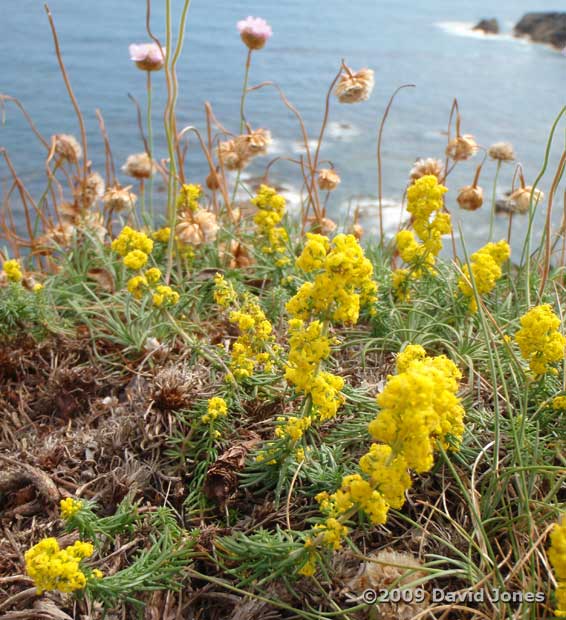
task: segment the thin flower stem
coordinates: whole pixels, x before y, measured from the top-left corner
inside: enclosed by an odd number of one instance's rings
[[[44,8],[47,14],[54,42],[56,55],[60,68],[66,88],[77,116],[80,130],[83,153],[83,175],[85,179],[87,175],[88,158],[86,130],[83,117],[71,86],[62,57],[60,49],[58,37],[52,15],[48,5],[45,2]]]
[[[382,159],[381,150],[384,126],[396,96],[403,88],[414,88],[417,86],[413,84],[404,84],[397,88],[391,97],[387,105],[379,126],[377,144],[377,151],[376,155],[377,159],[378,195],[379,222],[380,228],[380,247],[383,248],[384,240],[383,209],[382,202],[382,186],[383,182],[382,175]]]
[[[147,123],[148,145],[148,155],[151,161],[153,161],[153,145],[152,122],[152,88],[151,71],[147,71]],[[150,225],[152,228],[155,224],[155,219],[153,205],[153,175],[151,175],[149,180],[148,189],[148,196]]]
[[[249,75],[250,71],[252,54],[252,50],[248,48],[248,52],[246,60],[244,76],[243,85],[240,103],[240,128],[239,133],[242,135],[245,127],[245,103],[248,90]],[[236,198],[238,188],[240,181],[241,173],[241,169],[238,169],[233,191],[231,202],[234,203]]]
[[[488,242],[491,242],[493,238],[494,221],[495,217],[496,203],[496,189],[502,162],[498,159],[497,163],[495,176],[493,184],[492,195],[492,206],[490,216],[490,224],[489,231]]]

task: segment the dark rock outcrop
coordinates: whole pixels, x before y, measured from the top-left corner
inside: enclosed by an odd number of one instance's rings
[[[566,46],[566,12],[533,12],[525,15],[516,25],[513,32],[517,36],[528,36],[532,41],[549,44],[557,48],[561,49]]]
[[[494,18],[490,19],[482,19],[471,29],[475,31],[480,31],[486,34],[498,34],[500,31],[498,20]]]

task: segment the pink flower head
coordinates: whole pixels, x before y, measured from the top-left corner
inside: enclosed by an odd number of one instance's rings
[[[272,27],[262,18],[249,16],[244,20],[238,21],[237,26],[238,30],[243,41],[250,50],[257,50],[263,48],[268,39],[272,36]]]
[[[165,48],[160,48],[156,43],[152,42],[153,43],[135,44],[131,44],[129,47],[130,59],[135,62],[137,67],[143,70],[150,71],[155,71],[161,69],[164,64],[164,59],[166,51]]]

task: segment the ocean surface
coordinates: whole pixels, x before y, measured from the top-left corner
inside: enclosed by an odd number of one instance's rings
[[[189,125],[204,129],[204,102],[210,101],[217,119],[232,131],[238,131],[239,104],[246,51],[235,28],[236,21],[249,15],[266,17],[275,32],[264,49],[254,54],[249,85],[273,80],[300,110],[312,140],[318,135],[326,93],[343,57],[351,68],[371,67],[376,73],[375,89],[369,101],[355,105],[341,105],[333,98],[321,158],[332,161],[342,177],[341,186],[331,195],[328,210],[335,219],[342,220],[358,205],[362,210],[362,223],[368,232],[378,231],[377,204],[376,139],[379,123],[390,96],[399,85],[411,83],[417,87],[400,91],[385,127],[383,143],[383,196],[386,227],[394,231],[401,215],[399,209],[409,170],[417,157],[443,157],[449,109],[455,96],[459,99],[463,133],[472,133],[483,147],[499,141],[512,141],[530,184],[542,165],[547,135],[555,117],[566,102],[566,56],[546,46],[532,44],[509,36],[513,25],[529,10],[561,10],[559,0],[480,0],[457,2],[450,0],[358,0],[354,2],[311,0],[247,0],[192,0],[183,53],[178,66],[180,91],[177,109],[179,128]],[[50,5],[60,38],[62,53],[89,132],[89,155],[95,169],[104,170],[104,151],[94,111],[101,109],[118,167],[130,153],[143,150],[130,93],[145,107],[145,74],[133,67],[128,54],[128,43],[148,41],[145,29],[145,2],[141,0],[51,0]],[[2,0],[0,19],[0,92],[19,98],[45,137],[58,133],[80,133],[58,69],[47,19],[40,0]],[[245,114],[254,127],[267,127],[275,138],[268,157],[261,158],[245,172],[258,175],[273,156],[301,156],[300,130],[295,118],[284,106],[273,88],[266,88],[249,95]],[[16,108],[7,103],[0,127],[0,145],[7,149],[20,176],[34,192],[41,193],[44,151]],[[486,242],[495,163],[485,163],[480,184],[485,188],[486,205],[475,213],[456,211],[469,249]],[[166,157],[161,115],[166,96],[163,72],[154,75],[154,125],[156,157]],[[301,179],[296,166],[281,160],[272,167],[272,181],[284,184],[291,205],[298,203]],[[448,208],[454,207],[458,188],[471,183],[480,155],[458,167],[449,178]],[[190,142],[186,177],[202,184],[208,170],[194,140]],[[469,30],[482,17],[498,17],[504,33],[487,37]],[[164,0],[152,5],[152,26],[157,36],[164,37]],[[499,196],[510,189],[514,166],[504,164],[497,190]],[[512,244],[520,248],[526,221],[516,218]],[[497,219],[497,238],[507,235],[507,218]],[[565,134],[561,130],[550,163],[555,165]],[[175,18],[180,12],[182,0],[172,0]],[[540,186],[547,191],[552,178],[548,172]],[[5,182],[9,172],[1,161],[0,178]],[[556,217],[560,217],[564,201],[557,200]]]

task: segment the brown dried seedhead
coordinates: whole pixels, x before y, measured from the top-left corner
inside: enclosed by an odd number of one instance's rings
[[[358,601],[365,590],[370,589],[378,592],[383,589],[395,588],[409,590],[414,589],[407,586],[426,575],[419,560],[410,554],[397,552],[389,549],[370,554],[367,562],[362,562],[356,575],[346,583],[346,589],[349,593],[348,598]],[[384,620],[411,620],[428,606],[428,595],[419,603],[419,597],[414,596],[412,601],[407,596],[408,603],[402,600],[398,602],[389,601],[379,604],[379,619]]]
[[[156,407],[165,411],[183,409],[189,405],[193,383],[193,377],[191,371],[184,365],[174,365],[161,369],[154,378],[151,395]]]

